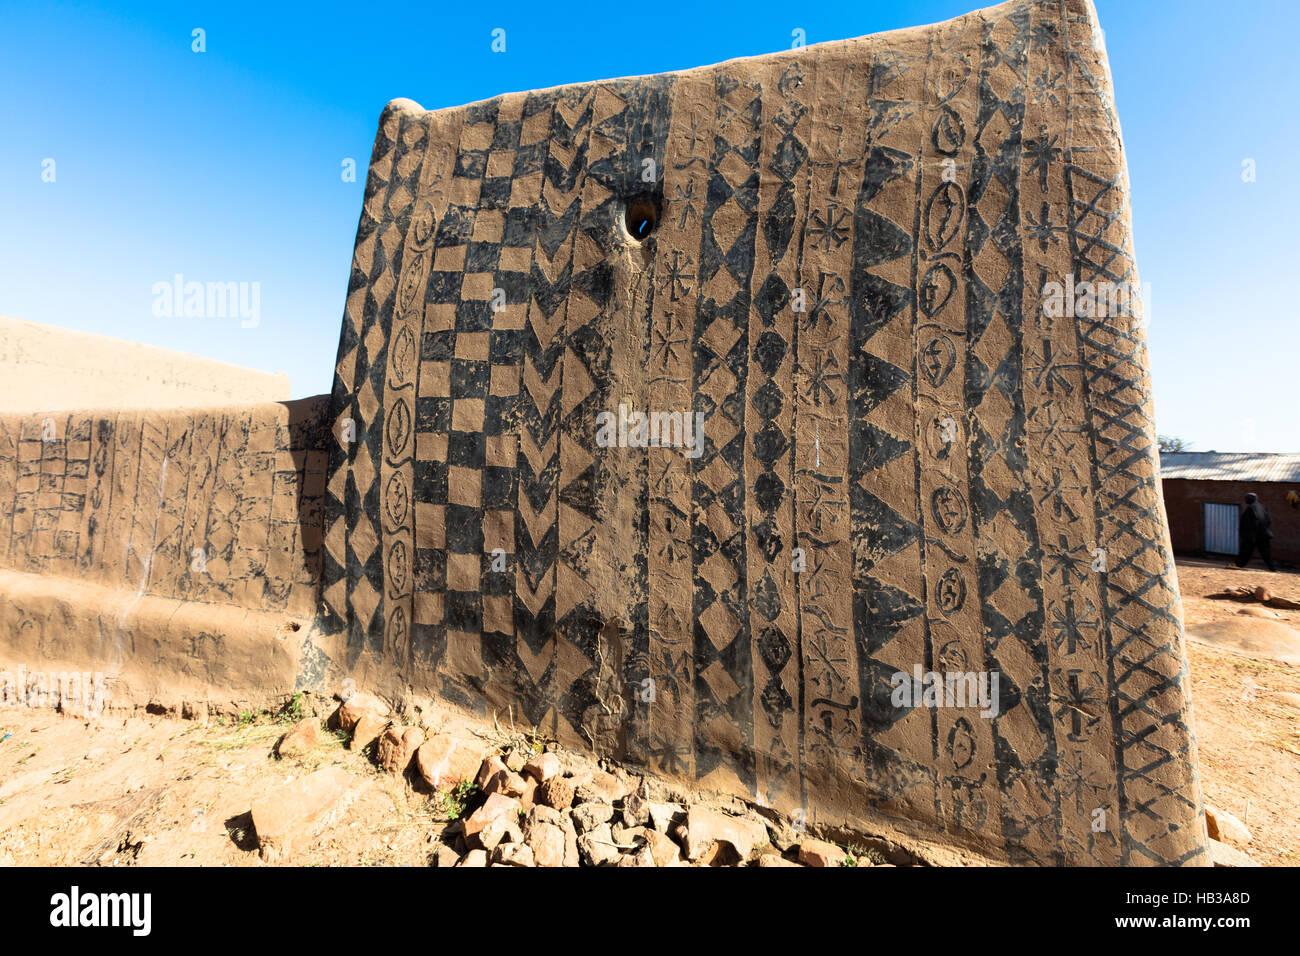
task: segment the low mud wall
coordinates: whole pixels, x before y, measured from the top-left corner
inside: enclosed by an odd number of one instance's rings
[[[97,411],[0,415],[0,635],[0,665],[9,671],[102,673],[110,706],[179,705],[182,701],[230,706],[292,693],[303,665],[302,650],[316,616],[324,486],[327,462],[324,398],[242,407],[135,412]]]

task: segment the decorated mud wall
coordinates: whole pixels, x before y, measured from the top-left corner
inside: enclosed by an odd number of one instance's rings
[[[224,680],[223,694],[254,686],[335,688],[344,677],[395,699],[420,694],[523,724],[661,774],[836,825],[908,828],[1017,863],[1130,864],[1208,863],[1174,573],[1160,495],[1123,154],[1100,30],[1087,0],[1016,1],[940,25],[827,44],[679,73],[570,86],[433,112],[397,99],[381,115],[352,262],[333,393],[327,401],[188,414],[66,416],[53,443],[38,441],[39,417],[0,419],[0,500],[15,503],[0,530],[8,653],[115,653],[139,682]],[[119,601],[91,613],[70,585]],[[195,546],[204,548],[208,581],[189,570]]]
[[[394,668],[404,682],[481,709],[507,709],[557,735],[695,782],[834,819],[870,810],[925,822],[1013,860],[1121,863],[1196,861],[1204,856],[1176,588],[1158,491],[1139,303],[1115,299],[1136,286],[1123,155],[1099,30],[1089,3],[1015,2],[940,25],[664,75],[530,92],[436,113],[396,100],[381,117],[355,254],[330,415],[338,438],[327,485],[323,599],[347,667]],[[999,675],[997,715],[925,705],[924,675],[933,671]],[[699,430],[651,445],[641,414],[676,415]],[[1111,284],[1088,309],[1082,284]]]
[[[327,441],[326,400],[320,398],[292,403],[209,409],[67,412],[0,416],[0,664],[102,672],[112,704],[176,706],[216,699],[228,704],[292,692],[305,666],[300,647],[316,615]]]

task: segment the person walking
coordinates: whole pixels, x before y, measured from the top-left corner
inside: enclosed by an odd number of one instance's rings
[[[1276,567],[1271,556],[1271,541],[1273,534],[1271,527],[1271,518],[1267,509],[1259,500],[1255,493],[1248,493],[1245,497],[1245,505],[1239,517],[1239,543],[1240,549],[1236,567],[1245,568],[1252,557],[1254,551],[1257,547],[1261,557],[1270,571],[1275,571]]]

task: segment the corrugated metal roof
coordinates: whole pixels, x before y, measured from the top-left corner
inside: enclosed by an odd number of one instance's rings
[[[1276,482],[1300,482],[1300,454],[1238,453],[1209,451],[1205,452],[1173,452],[1160,454],[1161,479],[1177,479]]]

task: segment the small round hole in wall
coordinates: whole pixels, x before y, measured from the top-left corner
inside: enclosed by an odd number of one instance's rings
[[[648,196],[639,196],[630,199],[626,202],[624,210],[624,227],[630,237],[638,242],[644,242],[651,234],[658,225],[658,209],[652,198]]]

